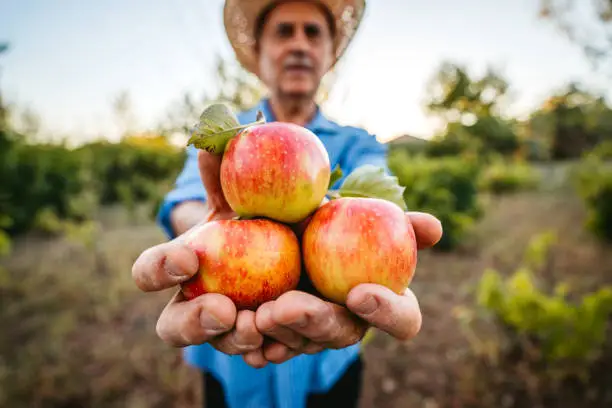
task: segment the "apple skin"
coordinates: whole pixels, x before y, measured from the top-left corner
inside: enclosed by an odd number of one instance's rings
[[[254,310],[262,303],[275,299],[285,292],[297,288],[301,272],[301,259],[299,242],[295,234],[288,226],[267,219],[252,219],[250,220],[219,220],[206,223],[194,228],[186,234],[184,243],[195,251],[199,260],[199,271],[189,280],[181,285],[185,297],[189,300],[206,293],[219,293],[228,297],[235,303],[237,310]]]
[[[300,222],[317,209],[327,192],[331,174],[329,156],[323,144],[316,135],[309,130],[296,124],[280,122],[272,122],[248,127],[228,142],[221,165],[220,176],[222,189],[229,205],[238,215],[250,217],[263,217],[290,224]]]
[[[399,295],[407,288],[414,275],[417,262],[417,243],[413,227],[406,213],[395,204],[382,199],[368,198],[344,197],[332,200],[324,205],[315,212],[304,232],[302,239],[302,252],[306,271],[313,285],[321,295],[333,302],[344,305],[350,290],[358,284],[367,283],[381,284]]]

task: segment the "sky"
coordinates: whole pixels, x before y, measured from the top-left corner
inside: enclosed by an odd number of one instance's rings
[[[40,115],[45,132],[66,134],[79,140],[86,140],[99,135],[116,138],[112,107],[113,99],[123,90],[129,92],[138,124],[144,128],[155,125],[186,91],[199,93],[214,86],[211,75],[215,53],[232,56],[222,25],[222,0],[87,0],[2,0],[0,4],[0,41],[9,41],[12,49],[0,58],[0,85],[7,100],[21,107],[29,107]],[[365,19],[342,63],[336,94],[325,107],[325,113],[340,124],[364,127],[383,141],[405,133],[428,138],[436,129],[422,107],[427,83],[443,60],[455,61],[478,75],[489,65],[499,67],[510,83],[513,97],[512,113],[521,114],[537,107],[545,98],[571,81],[580,81],[593,86],[601,85],[579,48],[567,40],[553,25],[537,18],[538,0],[429,0],[379,0],[369,2]]]

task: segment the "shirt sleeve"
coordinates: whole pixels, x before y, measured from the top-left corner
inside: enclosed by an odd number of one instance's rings
[[[200,201],[205,202],[206,198],[206,191],[201,180],[197,160],[197,150],[192,146],[188,146],[185,163],[181,171],[178,176],[173,189],[164,197],[157,215],[157,221],[169,239],[174,239],[176,235],[172,228],[170,221],[170,214],[173,208],[178,204],[185,201]]]
[[[340,164],[343,172],[343,176],[335,185],[337,188],[351,172],[365,164],[369,164],[383,168],[386,174],[390,174],[387,161],[388,145],[378,141],[375,136],[364,131],[360,130],[352,140],[344,157]]]

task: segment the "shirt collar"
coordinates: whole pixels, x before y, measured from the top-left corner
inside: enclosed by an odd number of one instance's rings
[[[330,133],[336,133],[339,126],[324,116],[318,104],[316,108],[316,113],[314,117],[305,127],[315,133],[323,132]],[[276,121],[270,106],[269,99],[264,97],[252,111],[255,116],[258,110],[262,111],[267,121],[270,122]]]

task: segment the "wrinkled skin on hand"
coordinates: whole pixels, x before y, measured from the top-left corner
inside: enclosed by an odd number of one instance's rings
[[[230,299],[220,294],[208,293],[187,302],[179,289],[167,304],[159,317],[156,329],[158,336],[167,344],[177,347],[208,343],[223,353],[242,356],[245,362],[253,367],[262,367],[271,362],[281,363],[301,354],[312,354],[328,348],[336,349],[349,346],[361,340],[369,328],[376,328],[402,341],[412,339],[420,330],[422,318],[417,298],[410,289],[399,295],[380,285],[370,284],[359,285],[350,292],[345,307],[321,299],[303,271],[298,288],[262,305],[255,311],[238,311]],[[136,285],[145,292],[164,290],[189,280],[198,270],[198,259],[195,253],[183,244],[180,236],[175,239],[145,250],[134,263],[132,273]],[[198,152],[198,163],[203,184],[207,192],[207,210],[202,222],[236,217],[223,196],[219,176],[221,158],[202,150]],[[441,224],[434,216],[422,213],[407,213],[414,227],[419,249],[429,248],[438,242],[442,234]],[[300,237],[309,220],[309,218],[292,227]]]

